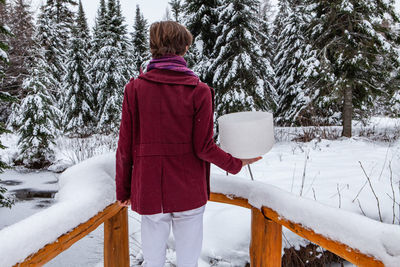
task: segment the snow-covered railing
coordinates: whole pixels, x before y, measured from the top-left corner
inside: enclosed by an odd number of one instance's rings
[[[245,207],[252,210],[252,228],[251,241],[250,256],[253,266],[280,266],[280,262],[275,265],[271,265],[269,260],[280,259],[281,253],[281,227],[283,226],[302,237],[324,248],[358,266],[379,266],[396,267],[400,266],[400,226],[382,223],[361,215],[322,204],[316,201],[300,197],[262,182],[241,179],[220,175],[214,175],[211,180],[211,188],[214,193],[211,200]]]
[[[400,266],[400,227],[392,225],[384,224],[350,212],[324,205],[314,201],[299,197],[264,183],[241,179],[232,176],[212,175],[211,193],[211,201],[226,203],[251,209],[252,218],[251,225],[250,260],[252,266],[281,266],[282,226],[359,266]],[[67,170],[60,178],[60,190],[56,197],[58,201],[52,206],[0,231],[0,266],[13,266],[42,265],[50,260],[103,223],[105,223],[104,234],[104,266],[129,267],[129,255],[127,209],[119,207],[114,201],[115,154],[113,153],[87,160]]]
[[[104,266],[110,267],[129,266],[128,223],[127,208],[122,208],[116,203],[109,205],[109,206],[87,221],[79,225],[72,230],[62,235],[54,242],[46,245],[35,253],[31,254],[22,262],[15,264],[14,267],[31,266],[42,266],[70,247],[76,242],[94,230],[100,225],[104,223]]]
[[[124,266],[123,261],[129,262],[128,241],[127,208],[122,209],[115,203],[115,152],[89,159],[66,170],[59,178],[59,190],[55,197],[56,201],[52,206],[5,228],[0,231],[0,267],[17,266],[41,266],[52,259],[99,226],[104,222],[104,248],[105,266]]]

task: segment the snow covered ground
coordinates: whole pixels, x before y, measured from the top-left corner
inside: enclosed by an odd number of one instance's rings
[[[315,139],[307,143],[290,142],[282,138],[268,154],[264,155],[262,160],[251,166],[256,183],[260,182],[271,185],[311,201],[315,200],[326,205],[359,214],[364,214],[370,218],[390,224],[400,224],[400,208],[398,204],[400,199],[400,141],[382,142],[363,137],[354,137],[350,139],[324,140]],[[250,210],[217,203],[209,202],[206,208],[204,220],[204,240],[200,266],[244,266],[249,260],[248,250],[250,238]],[[47,266],[100,266],[102,259],[102,227],[98,229],[50,262]],[[130,245],[132,262],[140,262],[140,215],[130,211]],[[28,216],[37,211],[34,204],[23,207],[24,203],[18,203],[13,208],[16,212],[0,208],[0,229],[23,218],[19,215],[24,213]],[[374,126],[359,127],[360,133],[365,133],[367,129],[372,129],[375,134],[396,135],[399,124],[398,120],[378,119],[373,120]],[[285,247],[307,245],[306,241],[285,229],[283,241]],[[236,175],[228,175],[233,183],[240,181],[250,181],[249,170],[245,168]],[[168,261],[173,264],[175,259],[172,233],[168,243],[169,249],[167,255]],[[34,183],[40,187],[57,186],[57,184],[48,184],[46,179],[54,180],[50,173],[43,171],[43,182]],[[8,171],[0,175],[1,180],[16,180],[16,176],[23,177],[14,171]],[[12,144],[15,137],[8,135],[5,144],[11,146],[5,153],[11,156],[16,147]],[[212,164],[212,177],[225,177],[226,173]],[[400,241],[387,234],[388,245],[400,247]],[[292,128],[287,131],[287,136],[294,136],[303,130]],[[67,158],[66,153],[58,153],[60,161]],[[31,174],[22,176],[31,183]],[[26,181],[17,186],[31,187]],[[106,150],[107,144],[102,149]],[[5,185],[11,190],[11,186]]]
[[[379,197],[381,213],[383,221],[391,224],[395,215],[395,222],[399,224],[399,212],[398,208],[393,212],[392,206],[393,200],[392,184],[395,191],[395,199],[399,199],[400,145],[398,141],[394,143],[379,143],[357,138],[332,141],[324,140],[305,143],[277,143],[270,153],[264,155],[263,160],[252,165],[251,167],[255,180],[264,182],[276,186],[292,193],[306,198],[313,199],[333,207],[338,207],[361,214],[360,204],[367,216],[380,221],[377,204],[366,176],[363,171],[362,166],[371,181],[372,187]],[[244,168],[237,176],[250,179],[248,170]],[[225,173],[213,165],[213,173]]]

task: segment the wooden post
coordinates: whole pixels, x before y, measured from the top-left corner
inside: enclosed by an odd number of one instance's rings
[[[128,222],[127,207],[124,207],[115,215],[109,219],[104,222],[104,267],[130,267],[129,250],[129,241]]]
[[[282,238],[282,226],[275,222],[264,217],[260,210],[252,207],[251,212],[251,230],[250,253],[250,267],[281,267],[281,260]]]

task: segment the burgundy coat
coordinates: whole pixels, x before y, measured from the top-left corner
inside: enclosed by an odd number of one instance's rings
[[[233,174],[238,173],[242,167],[242,161],[225,152],[214,143],[213,138],[214,90],[203,83],[196,77],[175,71],[154,69],[132,80],[125,86],[118,145],[116,156],[116,192],[117,200],[124,201],[130,198],[132,210],[140,214],[148,214],[176,212],[197,208],[205,204],[210,196],[210,162]]]

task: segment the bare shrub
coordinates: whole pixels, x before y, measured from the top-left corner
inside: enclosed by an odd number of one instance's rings
[[[335,140],[341,137],[341,128],[337,126],[306,126],[302,127],[276,127],[274,135],[276,141],[286,141],[305,142],[309,142],[312,140],[317,139],[319,140],[324,139],[331,140]]]
[[[341,133],[337,127],[321,126],[312,126],[310,127],[301,127],[301,132],[296,137],[292,139],[292,141],[301,142],[309,142],[315,139],[321,140],[322,139],[331,140],[335,140],[341,137]]]
[[[357,130],[356,128],[356,135],[360,137],[364,137],[368,139],[373,141],[388,142],[393,142],[399,139],[400,135],[400,126],[396,126],[393,128],[388,127],[384,128],[378,128],[374,125],[370,126],[361,126],[361,128]]]
[[[61,139],[60,144],[62,153],[72,164],[76,164],[80,162],[89,158],[116,150],[117,142],[115,136],[111,135],[107,136],[100,135],[96,135],[86,138],[65,138]]]
[[[368,176],[361,162],[359,160],[359,163],[363,171],[370,186],[372,192],[376,200],[377,204],[378,213],[380,221],[383,222],[382,216],[381,213],[380,202],[378,197],[372,185],[370,177]]]
[[[325,250],[321,247],[312,243],[305,246],[300,246],[300,249],[296,250],[292,245],[290,248],[284,248],[284,253],[282,257],[282,266],[287,267],[298,267],[303,266],[312,267],[329,266],[333,263],[337,263],[342,264],[345,260],[336,255],[329,251]]]

